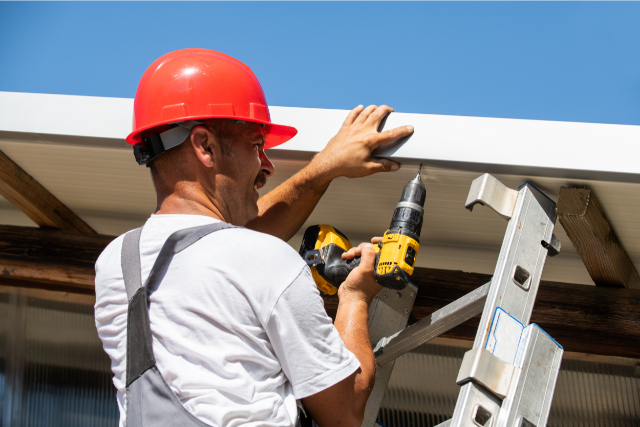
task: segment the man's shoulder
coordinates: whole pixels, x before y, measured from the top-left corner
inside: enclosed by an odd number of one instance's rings
[[[124,237],[128,232],[117,237],[109,243],[101,253],[98,258],[96,262],[96,272],[104,265],[113,261],[116,256],[119,260]]]
[[[247,290],[252,294],[266,297],[265,293],[276,299],[302,272],[306,268],[306,264],[294,249],[282,240],[276,237],[244,228],[233,228],[214,233],[202,239],[205,245],[210,244],[210,248],[192,248],[197,258],[201,252],[217,255],[214,261],[205,265],[200,262],[199,268],[210,268],[216,271],[222,271],[238,287]],[[193,259],[189,262],[199,262]]]
[[[109,243],[99,256],[95,264],[95,284],[96,302],[95,306],[97,323],[108,322],[111,316],[122,313],[123,307],[126,313],[126,293],[124,289],[123,275],[121,265],[121,250],[125,234],[117,237]]]
[[[105,248],[98,257],[96,261],[96,271],[101,266],[115,261],[120,262],[121,254],[124,238],[128,234],[138,229],[132,229],[120,235],[111,241]]]
[[[224,237],[223,233],[218,236],[230,250],[233,250],[236,254],[241,255],[249,262],[262,264],[267,263],[290,266],[299,272],[302,267],[306,265],[297,252],[286,242],[274,236],[241,227],[228,230],[230,232],[229,237]],[[219,244],[220,240],[214,237],[209,241],[213,244]]]

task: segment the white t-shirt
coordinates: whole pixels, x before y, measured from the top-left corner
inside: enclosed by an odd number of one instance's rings
[[[156,364],[168,385],[189,412],[210,426],[294,426],[297,421],[296,400],[318,393],[351,375],[361,364],[345,346],[327,314],[309,269],[298,254],[286,243],[272,236],[241,228],[215,231],[175,256],[162,281],[150,295],[150,321]],[[105,350],[111,358],[122,427],[125,421],[127,299],[121,266],[122,235],[105,249],[96,263],[96,326]],[[142,277],[144,283],[159,252],[169,235],[177,230],[217,222],[210,217],[191,215],[152,215],[143,228],[140,242]]]

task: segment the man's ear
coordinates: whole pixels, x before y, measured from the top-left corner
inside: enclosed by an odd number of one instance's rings
[[[206,167],[210,168],[214,166],[215,160],[215,154],[213,136],[205,126],[196,126],[191,131],[189,138],[192,147],[198,160]]]

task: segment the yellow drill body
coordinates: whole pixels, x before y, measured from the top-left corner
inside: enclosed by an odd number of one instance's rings
[[[398,233],[390,233],[388,229],[384,236],[382,242],[383,244],[377,264],[376,269],[376,275],[382,276],[391,272],[395,266],[397,266],[411,276],[414,270],[415,257],[413,257],[410,262],[407,258],[407,251],[411,256],[411,250],[416,255],[419,249],[419,242],[412,238]]]
[[[420,170],[417,177],[405,185],[401,198],[395,208],[390,227],[384,234],[382,241],[376,247],[376,279],[381,286],[396,289],[404,289],[414,271],[415,261],[419,248],[419,238],[423,221],[423,210],[426,194],[426,190],[420,179]],[[351,271],[360,264],[360,256],[350,260],[342,260],[341,255],[353,247],[347,237],[332,226],[323,224],[310,227],[306,230],[300,250],[300,254],[308,263],[317,286],[325,294],[333,295]]]

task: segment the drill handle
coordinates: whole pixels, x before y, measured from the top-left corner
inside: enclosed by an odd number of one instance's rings
[[[359,256],[349,260],[343,260],[340,255],[346,251],[342,250],[337,253],[327,256],[325,254],[325,265],[318,265],[318,270],[325,279],[337,287],[346,279],[350,272],[359,266],[361,258]]]
[[[346,260],[342,260],[341,253],[337,256],[329,257],[329,261],[323,266],[324,268],[322,274],[329,282],[338,284],[337,286],[346,280],[347,276],[356,268],[360,265],[361,260],[361,256],[357,256],[352,259]],[[377,251],[374,268],[377,268],[378,262],[380,255],[379,251],[376,246]]]
[[[324,258],[326,264],[318,266],[318,272],[330,283],[337,287],[346,279],[350,272],[359,266],[361,261],[361,257],[357,256],[352,259],[344,260],[341,257],[345,250],[335,245],[331,245],[325,249]],[[377,266],[380,254],[380,249],[378,245],[375,245],[376,254],[375,269]]]

